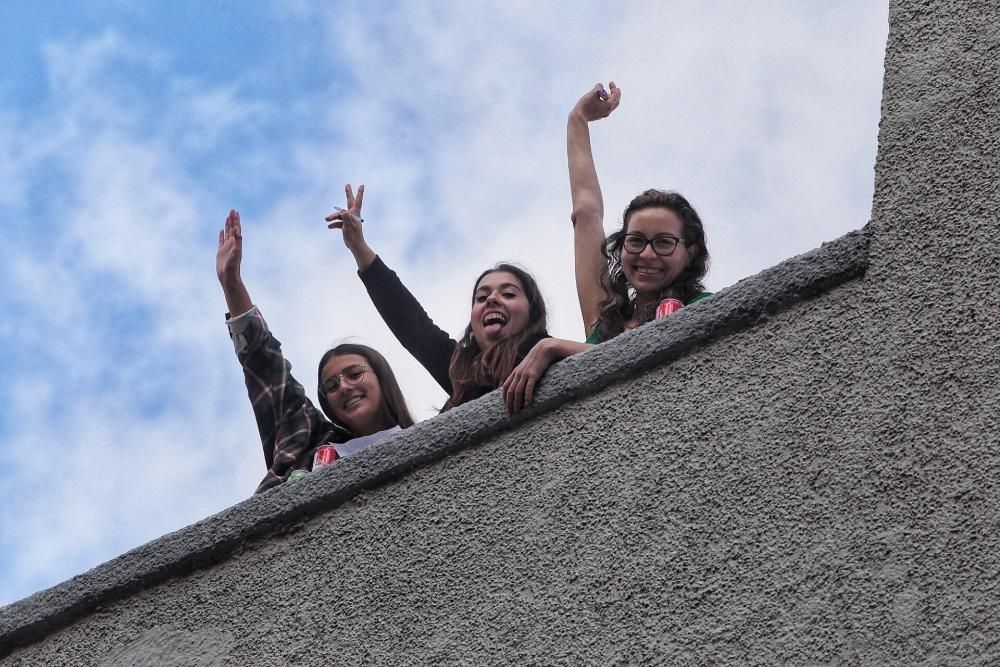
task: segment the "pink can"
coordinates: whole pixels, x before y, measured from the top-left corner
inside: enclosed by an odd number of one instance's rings
[[[680,300],[673,298],[665,298],[657,306],[655,317],[659,319],[675,313],[685,306]]]

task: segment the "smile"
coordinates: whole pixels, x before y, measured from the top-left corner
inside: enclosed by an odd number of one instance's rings
[[[344,402],[344,409],[349,409],[354,406],[361,402],[366,396],[360,394],[351,397]]]

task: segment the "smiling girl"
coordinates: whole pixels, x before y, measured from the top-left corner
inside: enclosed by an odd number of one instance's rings
[[[327,216],[328,227],[342,230],[344,242],[355,258],[359,274],[375,307],[398,340],[425,368],[449,396],[442,412],[502,387],[506,408],[513,413],[532,401],[536,384],[549,365],[565,357],[587,348],[585,344],[550,337],[547,332],[547,316],[543,298],[533,276],[512,264],[499,264],[483,272],[474,284],[469,324],[460,340],[455,340],[433,322],[416,299],[366,242],[363,235],[361,214],[364,186],[359,186],[356,199],[349,183],[345,188],[348,208]]]
[[[577,290],[588,343],[598,343],[654,319],[657,303],[666,298],[675,298],[688,305],[708,296],[701,281],[707,271],[709,258],[703,225],[696,211],[683,196],[675,192],[648,190],[635,197],[624,211],[621,228],[605,238],[603,225],[604,205],[591,149],[589,123],[609,115],[620,103],[621,91],[611,81],[608,95],[599,83],[578,101],[568,118],[567,142],[573,214]]]
[[[324,354],[318,367],[318,398],[322,413],[306,397],[304,388],[291,374],[291,366],[284,357],[279,343],[270,332],[259,310],[252,302],[240,274],[242,255],[242,233],[239,212],[231,210],[219,238],[216,269],[229,309],[227,323],[241,365],[261,438],[267,473],[255,492],[259,493],[285,481],[294,469],[311,470],[315,449],[324,444],[333,444],[337,458],[353,455],[398,430],[411,426],[413,422],[393,373],[383,356],[368,346],[352,344],[338,345]]]

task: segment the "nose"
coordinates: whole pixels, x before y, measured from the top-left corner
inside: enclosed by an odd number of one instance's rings
[[[639,256],[645,259],[652,259],[658,257],[658,256],[653,249],[652,244],[648,242],[641,252]]]

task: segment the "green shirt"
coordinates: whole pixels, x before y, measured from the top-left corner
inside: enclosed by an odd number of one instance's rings
[[[585,342],[588,344],[598,344],[603,342],[599,336],[596,327],[587,338]],[[690,305],[696,302],[705,299],[713,294],[709,292],[702,292],[689,299],[685,305]]]

